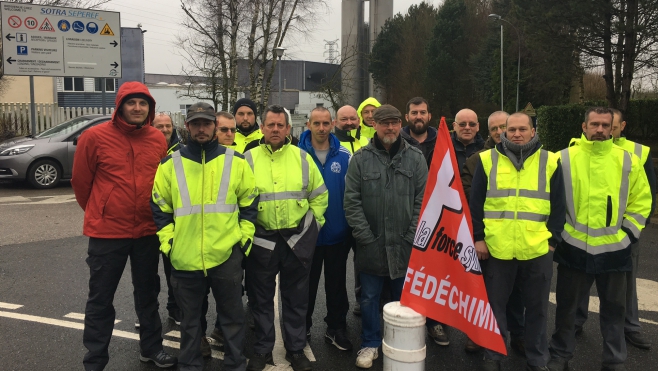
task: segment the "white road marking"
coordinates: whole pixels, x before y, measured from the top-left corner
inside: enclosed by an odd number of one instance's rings
[[[85,316],[83,313],[78,313],[72,312],[65,315],[63,316],[66,318],[74,319],[79,320],[84,320]],[[120,320],[116,320],[115,318],[114,325],[122,321]]]
[[[76,202],[75,195],[59,195],[57,196],[49,196],[40,201],[32,201],[28,200],[28,202],[14,202],[9,205],[35,205],[54,204],[58,204],[72,202]]]
[[[181,335],[180,331],[176,331],[174,330],[165,334],[165,336],[167,336],[179,338],[181,337]]]
[[[4,203],[23,202],[29,202],[30,200],[31,199],[21,196],[10,196],[8,197],[0,197],[0,204]]]
[[[0,308],[13,310],[16,309],[23,307],[23,305],[14,304],[8,303],[0,302]]]

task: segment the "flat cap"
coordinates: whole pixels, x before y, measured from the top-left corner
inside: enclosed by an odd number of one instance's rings
[[[393,106],[388,104],[385,104],[375,109],[373,116],[374,122],[380,122],[384,120],[393,118],[400,119],[402,118],[402,114],[398,109]]]

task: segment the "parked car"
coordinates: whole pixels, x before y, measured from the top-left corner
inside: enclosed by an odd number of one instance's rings
[[[20,181],[26,181],[35,188],[42,189],[55,187],[63,179],[70,179],[72,175],[73,160],[78,138],[85,130],[111,119],[111,115],[87,115],[72,119],[49,129],[35,136],[25,136],[17,137],[0,142],[0,179],[6,179]]]

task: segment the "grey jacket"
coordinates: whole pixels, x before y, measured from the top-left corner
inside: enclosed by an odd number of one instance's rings
[[[402,140],[399,150],[391,160],[388,152],[376,148],[373,139],[369,144],[354,154],[347,171],[344,201],[345,212],[348,223],[353,229],[353,235],[356,241],[356,264],[358,271],[379,276],[389,276],[393,279],[403,277],[406,272],[418,221],[428,173],[427,164],[421,151]]]

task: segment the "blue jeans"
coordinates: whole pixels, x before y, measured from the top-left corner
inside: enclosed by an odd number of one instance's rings
[[[361,286],[361,298],[362,336],[361,348],[370,347],[377,348],[382,344],[381,327],[380,298],[383,285],[386,280],[390,280],[391,284],[391,296],[393,301],[399,301],[404,283],[404,277],[391,280],[388,276],[377,276],[361,272],[360,274]]]

